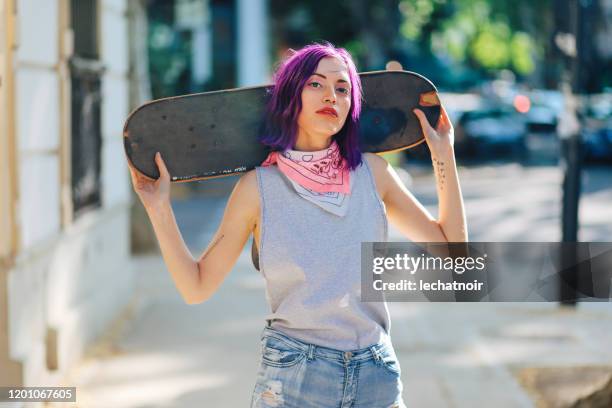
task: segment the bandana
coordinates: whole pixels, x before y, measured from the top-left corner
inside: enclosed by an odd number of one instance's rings
[[[350,193],[352,189],[353,180],[345,160],[341,157],[339,148],[336,141],[332,141],[330,147],[323,150],[308,152],[293,150],[286,150],[282,153],[277,151],[271,152],[261,166],[265,167],[277,164],[278,168],[289,180],[298,194],[305,199],[338,216],[343,216],[347,214]]]

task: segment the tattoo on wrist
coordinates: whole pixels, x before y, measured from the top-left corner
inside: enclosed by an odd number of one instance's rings
[[[432,159],[434,167],[434,172],[440,188],[440,190],[443,190],[445,181],[445,165],[444,161],[438,160],[438,159],[434,157]]]

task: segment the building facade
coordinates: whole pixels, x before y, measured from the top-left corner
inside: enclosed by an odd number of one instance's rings
[[[123,124],[130,111],[150,97],[147,54],[147,9],[155,5],[155,0],[0,0],[0,386],[50,386],[60,384],[70,367],[81,358],[88,345],[100,336],[131,302],[134,286],[130,249],[135,229],[148,221],[132,188],[123,147]],[[184,29],[194,32],[192,76],[198,81],[215,74],[215,41],[220,38],[235,38],[222,48],[233,60],[235,86],[263,84],[270,81],[266,0],[167,0],[187,10],[200,10],[198,21],[183,17]],[[214,18],[230,10],[231,18],[226,19],[233,35],[224,37],[217,31]]]
[[[58,383],[68,367],[79,358],[88,343],[99,335],[130,298],[132,290],[132,274],[129,268],[130,188],[122,141],[122,125],[129,111],[128,32],[127,1],[121,0],[0,0],[0,162],[0,384],[22,386],[48,385]]]

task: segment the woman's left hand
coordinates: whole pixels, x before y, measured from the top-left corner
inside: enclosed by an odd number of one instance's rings
[[[419,120],[428,146],[433,157],[445,157],[449,154],[453,154],[454,142],[454,129],[446,111],[442,105],[440,105],[440,117],[438,121],[437,129],[432,128],[423,112],[419,109],[413,109],[413,111]]]

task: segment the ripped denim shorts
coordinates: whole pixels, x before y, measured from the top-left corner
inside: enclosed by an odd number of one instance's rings
[[[271,407],[302,408],[406,408],[402,396],[401,369],[392,345],[385,343],[376,344],[365,348],[348,351],[343,351],[311,344],[303,342],[270,327],[264,327],[261,338],[261,361],[251,401],[251,408],[267,408]]]

